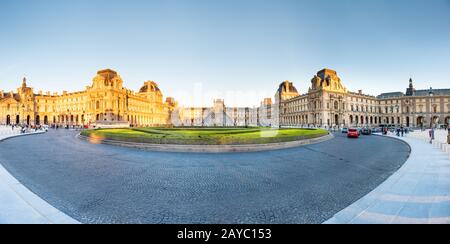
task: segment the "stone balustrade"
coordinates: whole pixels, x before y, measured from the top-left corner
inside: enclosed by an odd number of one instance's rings
[[[16,127],[13,130],[11,126],[0,126],[0,138],[3,138],[8,136],[20,134],[20,128]]]
[[[447,141],[448,131],[446,130],[435,130],[435,139],[431,142],[434,147],[439,149],[445,152],[450,156],[450,146]],[[408,134],[408,137],[428,142],[430,142],[429,130],[426,130],[422,131],[415,131],[411,133]]]

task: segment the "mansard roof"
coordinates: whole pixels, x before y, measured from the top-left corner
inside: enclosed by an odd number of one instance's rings
[[[433,94],[435,96],[449,96],[450,94],[450,89],[434,89],[430,88],[432,89],[416,90],[415,90],[412,96],[428,96],[431,94]],[[376,97],[379,99],[398,98],[404,97],[405,95],[404,93],[400,92],[393,92],[389,93],[383,93]]]
[[[397,98],[403,97],[404,95],[404,93],[400,92],[392,92],[388,93],[383,93],[376,97],[379,99]]]
[[[153,92],[160,92],[160,90],[158,86],[155,82],[151,81],[147,82],[140,88],[140,93]]]
[[[427,96],[431,93],[435,96],[450,95],[450,89],[427,89],[425,90],[416,90],[414,95],[417,96]]]
[[[294,83],[287,81],[285,81],[279,85],[279,87],[278,91],[280,94],[285,92],[290,93],[298,93],[297,89],[296,88],[293,84]]]
[[[1,101],[11,98],[17,101],[20,101],[21,99],[19,94],[15,93],[14,92],[12,97],[11,94],[12,93],[3,93],[3,98],[1,99],[0,100]]]
[[[337,72],[334,70],[329,69],[325,68],[326,69],[323,69],[318,72],[317,73],[317,77],[318,75],[321,79],[325,80],[328,76],[334,77],[332,76],[337,76]]]
[[[101,70],[97,72],[97,74],[104,77],[104,78],[108,78],[110,79],[116,76],[117,76],[117,72],[113,70],[109,69],[103,69],[105,70]]]

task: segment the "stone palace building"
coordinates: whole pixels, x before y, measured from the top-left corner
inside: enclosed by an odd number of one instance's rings
[[[378,96],[365,95],[362,91],[354,92],[348,91],[335,71],[328,69],[320,70],[311,81],[311,85],[307,93],[301,94],[291,81],[283,81],[276,92],[274,101],[268,97],[257,107],[226,107],[224,99],[216,99],[212,107],[179,107],[173,98],[167,98],[164,102],[162,93],[155,82],[146,81],[138,93],[124,88],[122,79],[115,71],[107,69],[98,72],[93,81],[92,86],[88,86],[85,91],[71,93],[63,92],[63,94],[35,93],[32,88],[28,87],[25,78],[18,92],[0,93],[0,124],[46,124],[114,126],[192,126],[201,127],[224,126],[233,127],[256,126],[331,127],[358,127],[399,126],[414,127],[447,126],[450,121],[450,89],[434,89],[416,90],[411,79],[405,92],[384,93]]]
[[[33,88],[28,87],[25,77],[21,87],[15,92],[4,93],[0,91],[0,124],[17,124],[40,125],[44,124],[75,125],[130,126],[157,126],[170,124],[170,116],[176,104],[172,98],[168,98],[163,102],[163,95],[155,81],[146,81],[138,93],[123,87],[123,80],[115,71],[107,69],[99,71],[94,78],[91,86],[87,86],[85,91],[69,93],[65,91],[61,94],[46,92],[45,94],[41,92],[35,93]]]
[[[280,125],[285,126],[353,127],[360,126],[397,126],[416,127],[447,126],[450,121],[450,89],[436,89],[416,90],[411,79],[405,93],[400,92],[384,93],[376,97],[364,94],[360,91],[352,92],[347,90],[335,70],[325,69],[320,71],[313,77],[309,91],[305,94],[301,95],[290,81],[281,83],[276,94],[276,105],[280,111]]]

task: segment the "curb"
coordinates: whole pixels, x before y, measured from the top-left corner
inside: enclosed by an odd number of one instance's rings
[[[190,153],[221,153],[254,152],[269,151],[292,148],[315,144],[327,141],[333,139],[335,135],[330,134],[316,138],[302,140],[300,141],[296,141],[276,143],[266,144],[231,145],[186,145],[164,144],[158,144],[138,143],[126,142],[111,140],[102,140],[96,143],[123,147],[139,149],[148,151],[161,152]],[[80,139],[91,143],[90,138],[79,133],[76,137]]]
[[[411,158],[412,150],[411,145],[407,142],[399,138],[383,135],[376,134],[372,134],[372,136],[375,136],[398,141],[408,146],[409,150],[409,154],[408,157],[402,166],[395,172],[379,185],[370,192],[337,213],[332,217],[321,224],[350,224],[350,220],[351,221],[357,218],[365,211],[370,207],[368,206],[360,209],[359,206],[361,202],[368,201],[373,198],[373,196],[378,194],[381,188],[383,188],[394,179],[398,178],[399,173],[402,169],[406,167]],[[358,211],[353,210],[357,209]]]
[[[10,174],[0,163],[0,189],[6,190],[6,195],[2,195],[0,198],[2,202],[0,205],[0,224],[78,224],[80,223],[54,207],[31,191]],[[7,137],[0,139],[0,142],[13,138],[25,136],[44,134],[45,130],[41,132],[37,132],[26,134],[20,134]]]
[[[47,133],[44,131],[40,131],[38,132],[29,133],[23,134],[18,134],[10,136],[8,136],[4,138],[0,138],[0,142],[10,139],[19,137],[26,136],[35,135]]]
[[[437,224],[450,223],[450,217],[447,204],[448,200],[441,200],[447,196],[449,191],[442,179],[447,178],[448,173],[440,171],[444,168],[448,168],[449,163],[448,158],[443,159],[444,154],[438,150],[432,149],[427,147],[423,147],[425,144],[419,140],[409,137],[400,138],[391,135],[383,137],[401,141],[410,146],[411,152],[409,157],[402,167],[381,184],[363,197],[339,212],[323,224],[431,224]]]

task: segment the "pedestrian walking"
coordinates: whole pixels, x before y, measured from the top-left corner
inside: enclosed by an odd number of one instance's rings
[[[404,128],[402,127],[400,128],[401,132],[401,137],[404,137]]]
[[[435,133],[434,128],[431,128],[429,132],[430,142],[431,145],[432,143],[435,138]]]
[[[448,125],[447,131],[448,129],[447,143],[450,144],[450,125]]]

